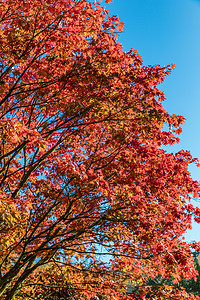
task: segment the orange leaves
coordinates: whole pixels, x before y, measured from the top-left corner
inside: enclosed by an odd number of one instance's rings
[[[105,0],[106,3],[112,3],[114,1],[112,0]],[[102,2],[104,0],[99,0],[99,2]]]
[[[190,163],[198,163],[187,150],[174,154],[168,154],[161,149],[161,145],[170,145],[177,141],[175,134],[181,131],[180,125],[185,121],[182,116],[170,115],[160,103],[166,98],[158,86],[175,66],[142,66],[142,61],[137,51],[124,52],[121,44],[116,42],[115,31],[121,31],[124,25],[117,16],[110,17],[99,3],[93,5],[88,1],[56,1],[40,0],[25,1],[23,6],[19,0],[9,0],[10,7],[1,7],[5,16],[1,30],[0,64],[1,68],[0,121],[0,179],[2,220],[6,221],[1,229],[1,273],[0,291],[5,288],[3,296],[18,293],[17,297],[23,299],[28,295],[44,299],[47,292],[56,296],[61,295],[48,286],[52,284],[68,295],[68,291],[77,293],[76,298],[109,295],[113,299],[129,299],[124,293],[123,278],[130,278],[139,285],[144,284],[146,274],[168,276],[168,272],[178,280],[177,274],[183,277],[192,277],[194,273],[188,246],[180,241],[182,235],[190,225],[194,207],[185,208],[185,199],[199,195],[199,184],[191,179],[188,169]],[[157,292],[156,297],[176,295],[171,288],[166,287]],[[140,297],[145,297],[145,288],[140,291]],[[195,218],[199,223],[199,212],[195,211]],[[45,283],[48,287],[42,287],[41,282]],[[108,258],[113,259],[109,265]]]
[[[124,22],[120,22],[119,25],[118,24],[116,28],[117,30],[118,31],[120,32],[123,31],[123,26],[124,28],[125,24]]]
[[[177,67],[176,66],[175,64],[172,64],[171,67],[173,70]]]

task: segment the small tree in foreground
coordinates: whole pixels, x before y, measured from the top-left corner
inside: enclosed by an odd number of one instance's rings
[[[150,274],[154,278],[159,275],[166,277],[171,274],[175,280],[195,277],[196,273],[193,264],[189,245],[181,241],[181,236],[191,225],[191,217],[195,213],[198,222],[199,212],[190,205],[186,205],[186,200],[199,195],[199,184],[192,179],[188,169],[190,163],[197,162],[188,151],[181,151],[175,154],[167,153],[160,146],[179,142],[175,134],[181,131],[180,126],[184,121],[183,117],[169,114],[163,107],[164,94],[157,87],[171,71],[171,67],[142,66],[142,61],[137,51],[123,52],[122,47],[116,40],[116,32],[122,30],[123,24],[119,22],[118,17],[110,17],[98,2],[93,4],[86,0],[2,0],[0,4],[0,156],[0,208],[0,297],[7,300],[16,299],[52,299],[59,290],[68,292],[76,299],[90,298],[98,294],[107,299],[128,299],[123,282],[126,277],[136,282],[145,282],[145,274]],[[161,293],[167,300],[174,296],[171,290],[163,287]],[[142,290],[138,296],[145,300],[145,294]]]

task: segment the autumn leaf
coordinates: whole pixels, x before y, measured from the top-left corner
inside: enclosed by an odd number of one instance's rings
[[[125,294],[128,279],[137,284],[137,292],[133,297],[145,298],[147,292],[155,299],[196,299],[184,291],[175,289],[170,286],[162,286],[152,291],[146,282],[148,277],[154,278],[171,276],[174,280],[195,278],[196,274],[191,254],[191,248],[199,250],[199,243],[189,245],[182,240],[182,236],[191,225],[192,217],[200,223],[200,212],[187,202],[193,197],[199,197],[199,183],[193,180],[189,171],[190,164],[199,162],[187,151],[182,150],[177,153],[168,153],[163,150],[163,145],[172,145],[178,141],[176,134],[180,133],[184,117],[166,112],[162,104],[165,99],[164,93],[157,87],[175,66],[144,66],[140,55],[134,50],[125,53],[121,44],[117,42],[115,33],[122,30],[124,25],[117,16],[111,16],[98,2],[93,4],[88,0],[27,1],[15,0],[3,0],[0,6],[1,21],[0,34],[1,39],[0,56],[0,224],[0,298],[7,300],[39,299],[46,300],[73,297],[78,300],[93,297],[126,300],[131,298]]]
[[[125,24],[124,22],[120,22],[118,26],[116,27],[117,31],[121,32],[122,30],[123,32],[123,26],[124,28]]]

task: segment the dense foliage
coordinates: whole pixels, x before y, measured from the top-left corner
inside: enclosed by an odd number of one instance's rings
[[[176,136],[181,130],[180,126],[184,121],[183,116],[171,115],[161,106],[165,95],[157,87],[171,71],[171,67],[152,66],[144,67],[137,51],[124,52],[121,45],[116,39],[117,32],[122,30],[123,25],[116,16],[110,17],[99,3],[93,4],[86,0],[1,0],[0,7],[0,187],[0,297],[7,300],[16,299],[52,299],[60,291],[73,294],[75,299],[89,298],[98,294],[109,299],[126,299],[124,280],[129,278],[142,284],[150,273],[152,278],[159,276],[167,277],[170,273],[174,280],[194,278],[196,275],[189,246],[180,237],[191,225],[191,218],[194,213],[198,222],[199,211],[191,205],[186,205],[186,200],[199,195],[199,184],[192,179],[188,169],[190,163],[198,163],[188,152],[183,150],[175,154],[166,153],[161,146],[179,142]],[[159,295],[153,299],[194,299],[182,290],[173,291],[163,286]],[[145,299],[145,290],[141,289],[137,295],[131,297]]]
[[[188,294],[191,294],[200,296],[200,274],[199,276],[200,266],[198,260],[194,257],[194,261],[195,269],[198,271],[198,275],[196,279],[182,279],[174,284],[173,280],[174,282],[172,275],[167,278],[162,278],[161,276],[157,276],[156,278],[148,280],[148,276],[146,281],[145,283],[146,289],[148,286],[149,291],[145,295],[147,299],[153,299],[151,298],[156,296],[154,295],[164,289],[162,288],[168,286],[171,290],[172,291],[178,290],[180,291],[184,289]],[[135,284],[136,285],[132,285],[132,289],[131,293],[138,293],[139,289],[139,285]],[[184,297],[187,299],[187,296]]]

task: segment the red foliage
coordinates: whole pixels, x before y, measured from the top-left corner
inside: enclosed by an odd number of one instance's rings
[[[186,150],[171,155],[162,149],[161,145],[172,145],[180,140],[174,134],[180,132],[180,125],[185,121],[182,116],[170,115],[163,107],[164,94],[157,87],[171,71],[171,66],[142,66],[142,59],[136,51],[123,52],[121,44],[117,43],[114,31],[121,30],[124,24],[119,22],[118,17],[110,17],[99,4],[92,4],[86,0],[2,0],[0,6],[0,136],[1,159],[0,186],[1,193],[0,238],[0,296],[7,300],[27,298],[40,295],[40,299],[45,299],[47,292],[52,293],[52,289],[67,288],[79,299],[97,294],[110,295],[110,299],[126,299],[123,281],[129,277],[136,283],[143,283],[148,275],[153,278],[158,275],[167,276],[171,274],[176,281],[182,277],[193,278],[195,274],[189,246],[180,239],[183,233],[190,227],[194,208],[186,205],[186,200],[199,195],[199,184],[192,179],[188,169],[189,164],[196,162]],[[170,299],[175,292],[163,287],[162,292]],[[195,214],[198,219],[200,214],[196,209]],[[110,264],[105,257],[109,253]]]

